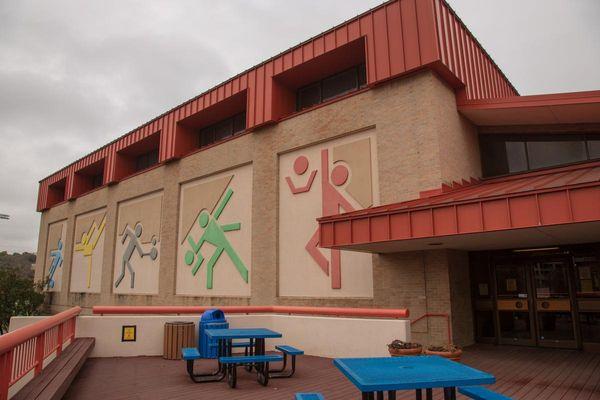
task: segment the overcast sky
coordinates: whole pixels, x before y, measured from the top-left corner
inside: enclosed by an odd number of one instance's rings
[[[164,1],[0,0],[0,213],[10,214],[10,221],[0,220],[0,251],[36,251],[40,216],[35,210],[38,181],[44,177],[170,108],[263,60],[378,4],[379,0]],[[600,0],[449,0],[454,9],[521,93],[530,94],[600,89]]]

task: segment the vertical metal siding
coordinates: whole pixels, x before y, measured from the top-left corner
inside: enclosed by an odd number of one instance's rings
[[[444,0],[433,0],[438,43],[440,50],[441,61],[466,87],[467,99],[498,98],[519,95],[473,36],[456,16]]]

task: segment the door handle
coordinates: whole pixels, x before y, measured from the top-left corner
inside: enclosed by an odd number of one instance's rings
[[[522,309],[523,307],[523,303],[522,301],[518,301],[515,303],[515,307],[518,309]]]

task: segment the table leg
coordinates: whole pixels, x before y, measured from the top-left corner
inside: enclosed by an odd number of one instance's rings
[[[396,392],[394,391],[388,391],[388,400],[396,400]]]
[[[256,355],[260,356],[265,355],[265,339],[263,338],[257,338],[255,344],[255,355]],[[264,368],[263,367],[263,363],[257,363],[254,367],[258,370],[256,371],[262,372]]]
[[[252,339],[249,339],[250,346],[247,349],[247,351],[248,355],[253,356],[255,352],[255,339],[251,338]],[[245,366],[246,371],[251,372],[253,368],[253,365],[250,364]]]
[[[427,389],[426,390],[426,400],[431,400],[433,399],[432,390],[433,389],[429,388]]]
[[[380,391],[378,391],[377,394],[377,400],[384,400],[384,392]]]
[[[418,400],[422,400],[422,390],[420,389],[416,389],[415,394],[415,399]]]
[[[444,388],[444,400],[456,400],[456,388],[454,387],[448,387]]]

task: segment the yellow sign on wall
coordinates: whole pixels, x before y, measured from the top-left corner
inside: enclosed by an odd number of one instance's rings
[[[122,342],[129,342],[136,341],[136,328],[135,324],[130,326],[123,326],[122,329]]]

